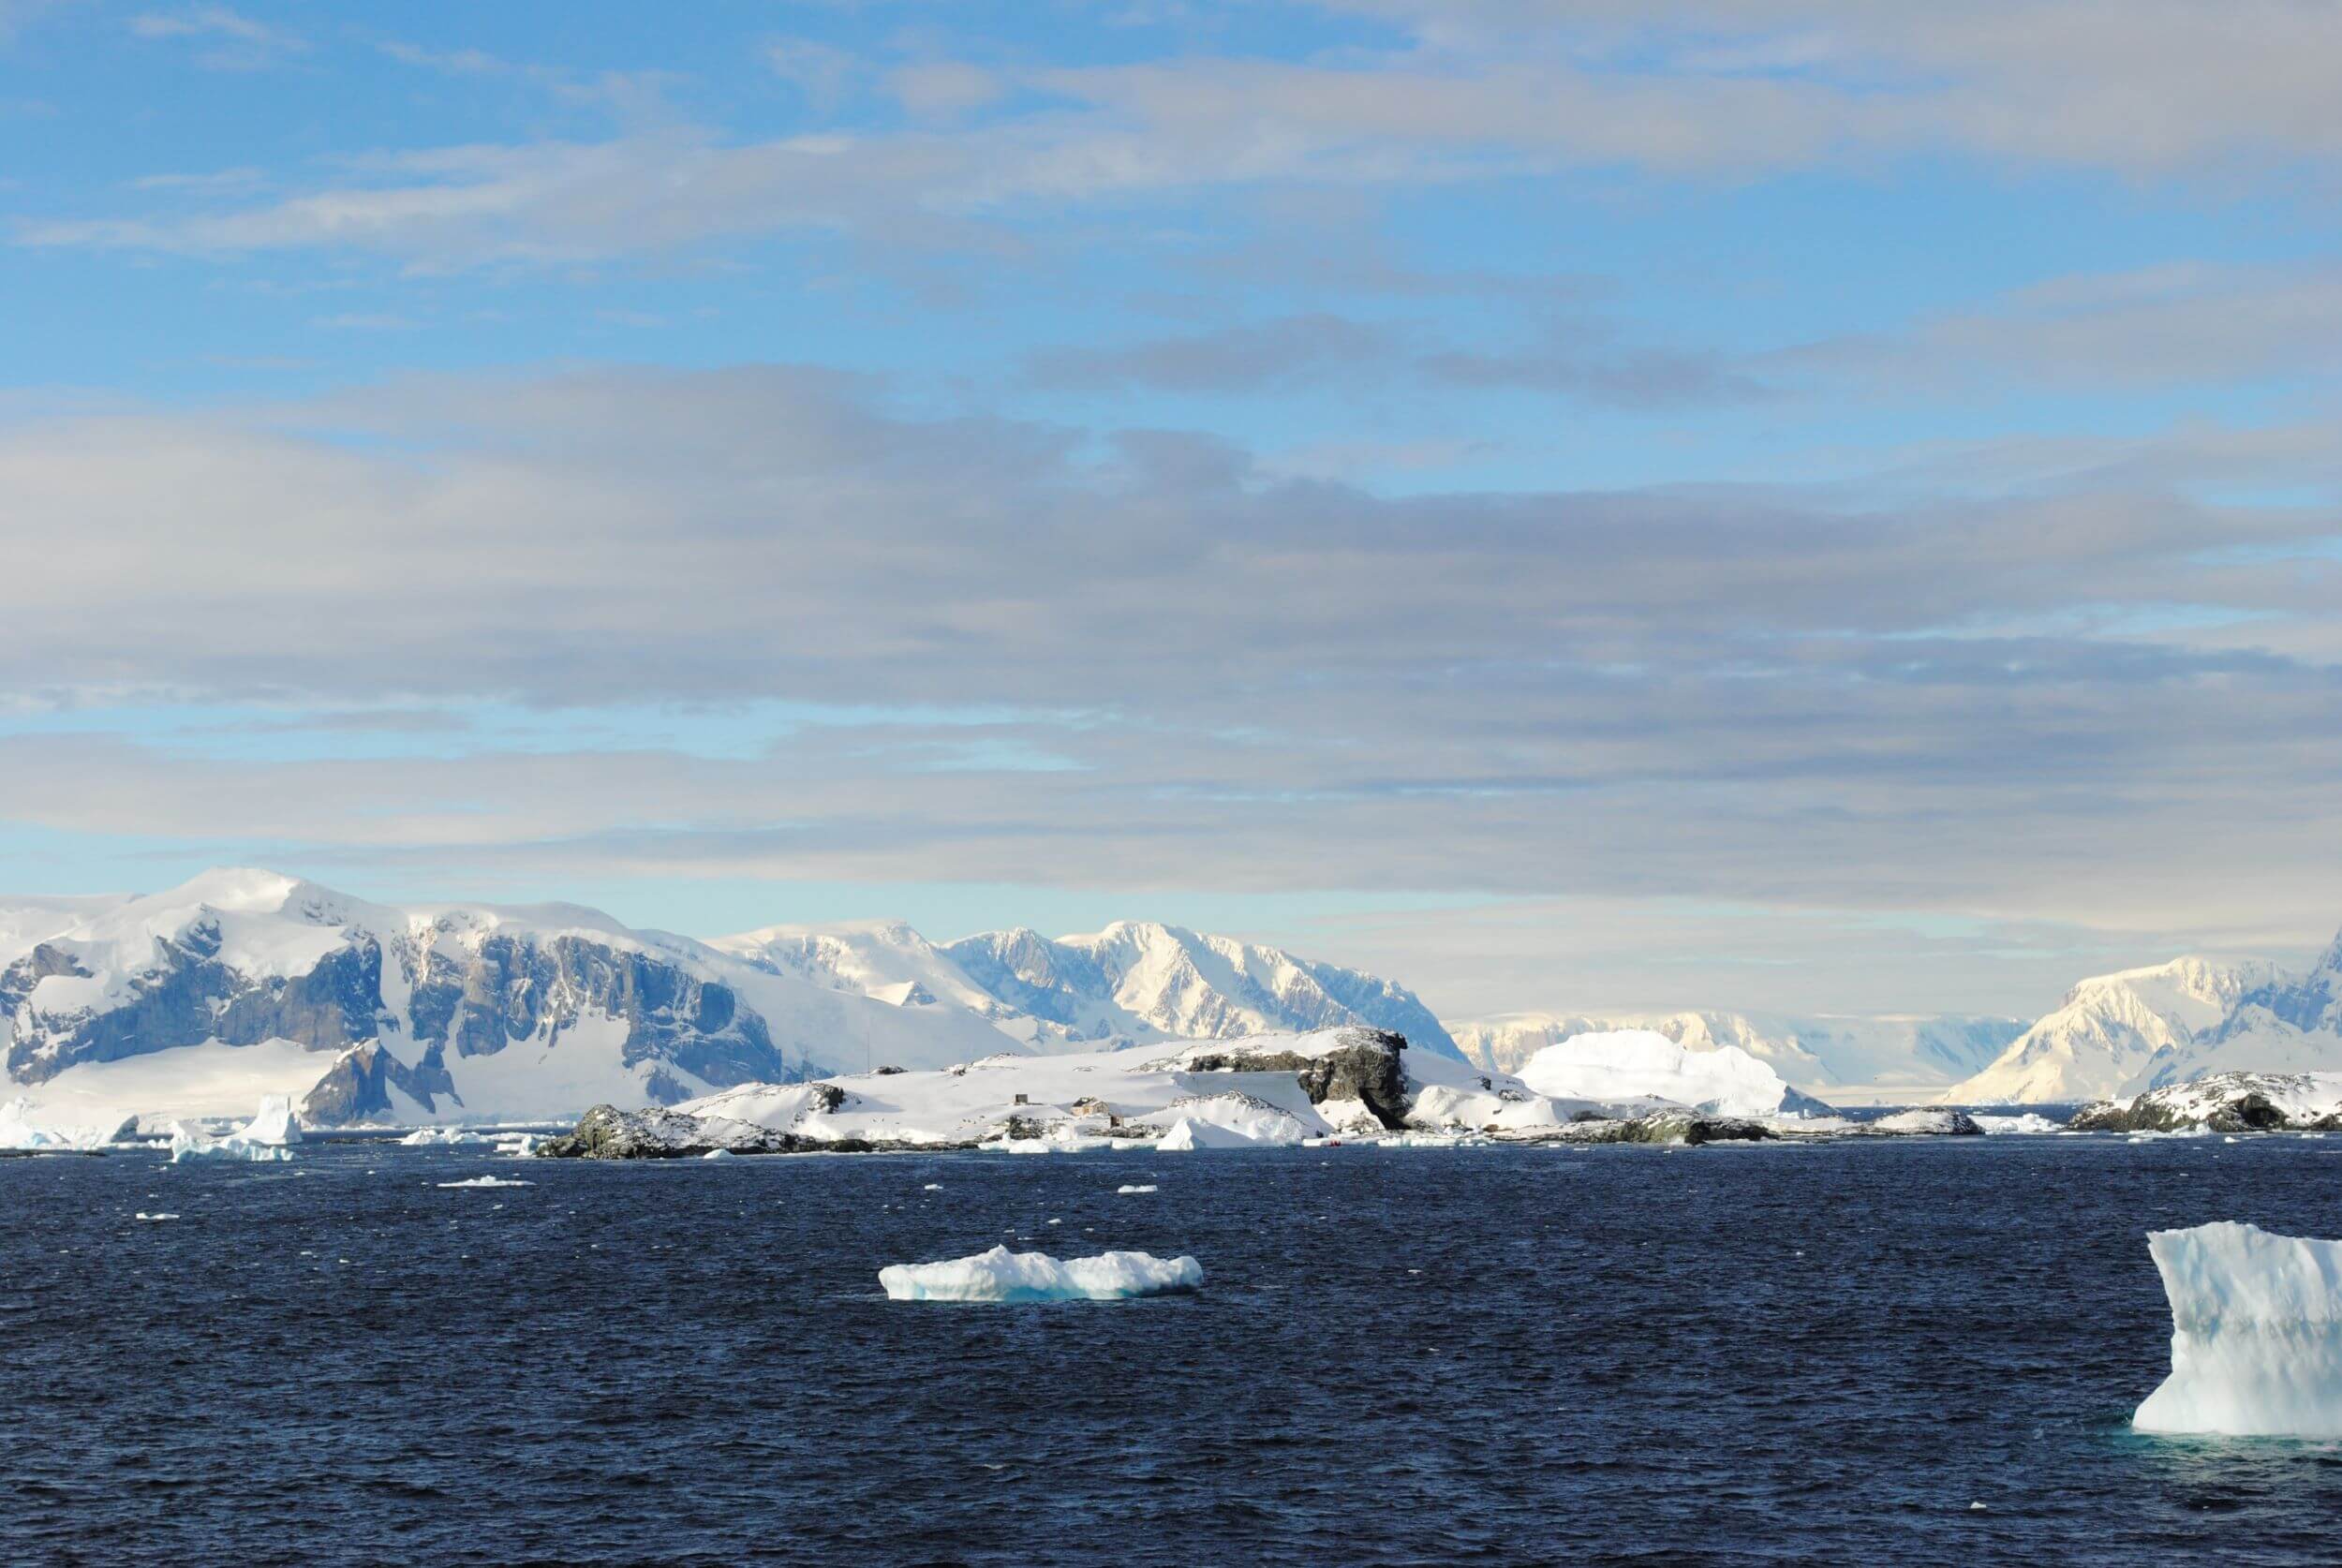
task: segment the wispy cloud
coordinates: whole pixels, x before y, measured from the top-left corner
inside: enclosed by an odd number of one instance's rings
[[[307,49],[306,40],[222,5],[201,5],[181,10],[142,12],[132,17],[127,24],[135,37],[152,40],[186,39],[207,46],[197,55],[198,63],[214,69],[259,69]]]

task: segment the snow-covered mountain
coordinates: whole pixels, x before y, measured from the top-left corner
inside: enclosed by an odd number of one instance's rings
[[[215,870],[163,894],[126,898],[18,900],[0,910],[0,1033],[7,1090],[85,1120],[126,1111],[208,1115],[247,1110],[260,1094],[289,1094],[313,1123],[544,1117],[605,1101],[669,1102],[741,1082],[786,1080],[876,1059],[901,1066],[937,1066],[1001,1048],[1000,1035],[962,1013],[909,1011],[757,969],[686,938],[632,930],[581,907],[378,906],[267,870]]]
[[[2235,1072],[2286,1072],[2342,1071],[2342,936],[2338,936],[2317,964],[2305,974],[2290,975],[2263,965],[2250,966],[2239,978],[2239,989],[2222,1015],[2140,1072],[2121,1091],[2127,1094],[2180,1083],[2206,1074]]]
[[[1011,1050],[1048,1052],[1366,1025],[1404,1032],[1422,1053],[1454,1056],[1453,1044],[1413,994],[1371,976],[1174,927],[1133,924],[1059,942],[1015,931],[938,947],[899,923],[772,928],[714,943],[626,927],[601,912],[571,906],[378,906],[278,872],[215,870],[163,894],[131,896],[0,899],[0,1091],[79,1124],[144,1113],[206,1117],[246,1112],[262,1095],[289,1094],[311,1123],[468,1121],[564,1117],[595,1103],[672,1103],[742,1083],[777,1083],[882,1067],[927,1071]]]
[[[1947,1086],[1973,1072],[2025,1028],[2020,1019],[1964,1015],[1905,1017],[1816,1016],[1803,1017],[1696,1011],[1668,1013],[1591,1015],[1514,1013],[1449,1024],[1449,1031],[1468,1059],[1493,1072],[1517,1072],[1538,1050],[1578,1035],[1632,1029],[1651,1030],[1697,1052],[1734,1045],[1771,1066],[1793,1087],[1838,1103],[1904,1102],[1932,1099]]]
[[[760,969],[905,1006],[965,1011],[1034,1049],[1105,1048],[1174,1040],[1210,1040],[1364,1025],[1403,1034],[1418,1052],[1460,1058],[1454,1043],[1427,1007],[1407,989],[1373,976],[1271,948],[1155,923],[1119,922],[1095,934],[1051,939],[1024,928],[985,933],[938,946],[897,921],[819,926],[782,926],[716,939],[713,946]]]
[[[2201,1032],[2219,1032],[2246,998],[2279,984],[2279,972],[2267,962],[2184,956],[2168,963],[2084,979],[2069,990],[2057,1009],[2040,1018],[1979,1072],[1947,1090],[1946,1102],[1964,1104],[2040,1103],[2098,1100],[2170,1081]],[[2186,1069],[2179,1076],[2231,1065],[2271,1069],[2307,1064],[2266,1058],[2260,1044],[2238,1037],[2239,1053],[2255,1059]]]

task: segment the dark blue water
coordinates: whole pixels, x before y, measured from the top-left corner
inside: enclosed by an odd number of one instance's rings
[[[2342,1138],[2235,1143],[1996,1138],[1771,1148],[1280,1152],[1261,1155],[858,1158],[642,1164],[518,1163],[463,1152],[314,1145],[290,1167],[170,1167],[145,1158],[0,1161],[0,1382],[7,1391],[0,1561],[1224,1562],[1354,1561],[2332,1563],[2342,1560],[2342,1451],[2326,1444],[2147,1440],[2125,1423],[2166,1368],[2169,1323],[2143,1230],[2232,1217],[2299,1234],[2342,1235]],[[885,1302],[876,1268],[1026,1240],[1066,1256],[1117,1246],[1199,1256],[1209,1280],[1200,1297],[1009,1308]],[[530,1189],[444,1191],[432,1183],[493,1171],[533,1178]]]

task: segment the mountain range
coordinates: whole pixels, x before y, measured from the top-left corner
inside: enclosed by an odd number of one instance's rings
[[[2305,973],[2290,973],[2264,960],[2186,956],[2159,965],[2085,979],[1979,1073],[1947,1090],[1946,1100],[1958,1103],[2044,1103],[2127,1096],[2213,1072],[2231,1071],[2330,1071],[2342,1067],[2342,936]]]
[[[744,1083],[783,1083],[883,1067],[934,1069],[1003,1053],[1050,1054],[1365,1025],[1403,1034],[1414,1049],[1511,1073],[1540,1048],[1585,1032],[1647,1028],[1695,1050],[1740,1047],[1803,1093],[1839,1102],[2048,1103],[2133,1093],[2213,1071],[2342,1068],[2342,938],[2303,975],[2262,961],[2193,957],[2083,980],[2039,1020],[1963,1015],[1921,1017],[1787,1016],[1719,1011],[1619,1014],[1512,1013],[1444,1025],[1416,995],[1389,980],[1267,946],[1143,921],[1056,939],[1021,927],[934,943],[900,921],[778,926],[706,940],[629,927],[599,911],[572,905],[375,904],[275,871],[222,868],[159,895],[0,898],[0,1094],[82,1123],[135,1113],[205,1116],[247,1112],[262,1094],[289,1094],[310,1123],[541,1120],[600,1102],[670,1104]]]
[[[1403,1032],[1417,1049],[1454,1057],[1455,1045],[1416,997],[1376,977],[1161,924],[1118,924],[1094,936],[1049,939],[1023,930],[986,934],[940,948],[896,922],[823,928],[777,927],[711,942],[625,926],[601,912],[574,906],[377,905],[274,871],[223,868],[156,895],[0,900],[0,1043],[7,1091],[82,1122],[132,1113],[214,1115],[248,1110],[261,1094],[289,1094],[312,1124],[547,1118],[599,1103],[671,1103],[746,1082],[782,1082],[882,1066],[932,1069],[1007,1051],[1043,1053],[1364,1024]]]

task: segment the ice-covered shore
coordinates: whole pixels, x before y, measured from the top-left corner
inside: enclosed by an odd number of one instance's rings
[[[2157,1433],[2342,1438],[2342,1242],[2290,1237],[2234,1221],[2150,1233],[2149,1243],[2172,1314],[2172,1371],[2133,1416],[2137,1429]]]
[[[1769,1069],[1734,1048],[1694,1054],[1661,1037],[1611,1040],[1582,1062],[1563,1052],[1540,1067],[1537,1084],[1409,1049],[1403,1037],[1372,1028],[1344,1028],[1052,1057],[1003,1054],[934,1072],[879,1072],[808,1083],[742,1086],[664,1110],[595,1108],[570,1136],[550,1140],[537,1152],[547,1157],[674,1158],[724,1148],[740,1153],[976,1148],[1028,1154],[1149,1146],[1168,1152],[1337,1143],[1479,1142],[1682,1143],[1854,1132],[1851,1123],[1780,1112],[1801,1102]],[[1718,1115],[1717,1106],[1768,1107],[1772,1114]],[[1653,1086],[1674,1087],[1689,1098],[1679,1101],[1647,1092]]]
[[[2342,1072],[2232,1072],[2206,1075],[2129,1097],[2094,1102],[2078,1113],[2069,1124],[2075,1131],[2172,1132],[2200,1128],[2223,1132],[2342,1130]]]

